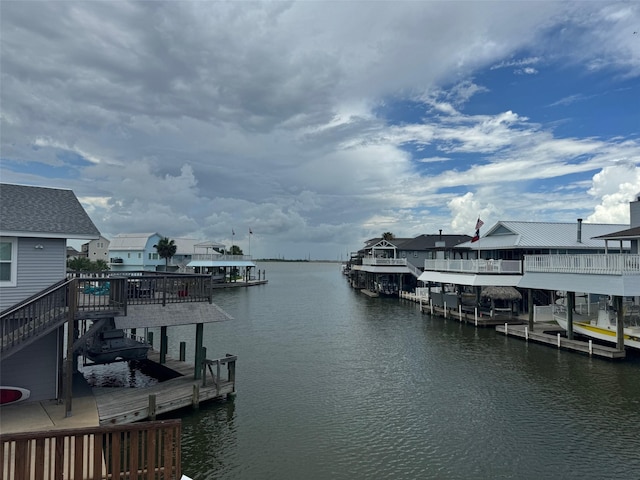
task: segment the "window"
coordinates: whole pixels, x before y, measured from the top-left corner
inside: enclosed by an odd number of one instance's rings
[[[0,285],[5,286],[16,286],[17,282],[17,239],[13,238],[3,238],[0,242]]]

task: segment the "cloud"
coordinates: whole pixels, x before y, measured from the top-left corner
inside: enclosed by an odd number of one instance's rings
[[[587,217],[586,221],[594,223],[611,223],[628,224],[630,220],[629,202],[636,200],[640,189],[640,166],[627,162],[617,165],[606,167],[592,177],[592,186],[588,192],[598,203],[595,207],[593,213]]]
[[[612,190],[604,193],[602,177],[628,181],[630,174],[619,165],[639,163],[638,136],[624,131],[609,137],[553,128],[561,120],[529,103],[526,87],[495,83],[500,69],[520,70],[529,83],[547,75],[563,75],[564,65],[577,66],[584,76],[590,71],[611,71],[617,82],[639,75],[637,42],[621,31],[639,20],[636,4],[546,2],[456,3],[260,2],[3,2],[0,20],[1,181],[73,188],[104,235],[141,231],[225,241],[235,226],[237,242],[245,242],[249,225],[254,231],[252,254],[270,256],[274,250],[305,258],[311,244],[318,256],[329,258],[389,229],[401,237],[449,228],[467,233],[479,214],[488,222],[505,214],[517,219],[529,207],[542,217],[555,218],[571,208],[607,208],[620,203]],[[542,105],[588,104],[590,95],[544,92]],[[408,102],[417,108],[409,113],[401,107]],[[514,88],[516,100],[501,93]],[[511,82],[523,82],[524,77],[509,76]],[[383,104],[393,113],[379,113]]]

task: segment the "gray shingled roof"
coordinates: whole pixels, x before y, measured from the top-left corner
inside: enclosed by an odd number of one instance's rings
[[[70,190],[42,187],[7,184],[1,183],[0,188],[0,234],[7,236],[32,236],[59,238],[98,239],[100,233],[78,200],[74,193]]]

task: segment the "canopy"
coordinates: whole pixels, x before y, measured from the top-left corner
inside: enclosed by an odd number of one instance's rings
[[[481,292],[481,296],[487,298],[494,300],[520,300],[522,297],[519,291],[513,287],[509,286],[488,286],[483,288]]]

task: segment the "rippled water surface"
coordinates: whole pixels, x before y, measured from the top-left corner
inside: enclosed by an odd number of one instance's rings
[[[204,326],[208,358],[238,354],[236,402],[211,404],[183,414],[183,473],[195,479],[342,479],[365,478],[443,479],[546,478],[640,478],[640,358],[636,356],[624,362],[609,362],[501,336],[490,329],[481,329],[421,314],[414,303],[396,299],[371,299],[350,288],[336,264],[294,263],[263,263],[258,266],[267,271],[268,285],[216,292],[216,303],[236,318],[232,321]],[[178,356],[178,341],[193,342],[195,327],[170,328],[170,355]]]

